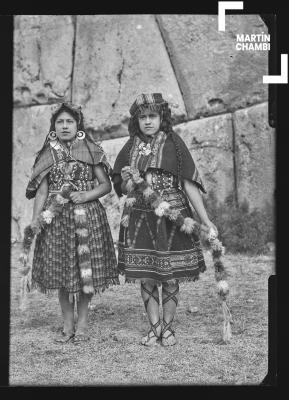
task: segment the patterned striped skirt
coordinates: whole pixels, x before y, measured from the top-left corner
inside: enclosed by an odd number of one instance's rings
[[[74,205],[70,202],[63,206],[63,210],[61,214],[53,218],[51,223],[43,228],[36,238],[33,260],[32,273],[32,287],[36,287],[42,292],[47,293],[52,290],[56,289],[65,288],[69,294],[78,294],[82,289],[80,277],[79,263],[77,249],[78,244],[74,216]],[[93,285],[95,292],[103,291],[110,285],[119,284],[116,256],[112,237],[105,210],[99,200],[94,201],[82,204],[85,208],[87,216],[89,237],[88,244],[90,252],[90,257]]]
[[[179,228],[171,221],[165,217],[159,217],[155,214],[153,209],[145,202],[141,193],[134,192],[137,202],[133,205],[127,229],[121,225],[119,237],[118,266],[120,273],[126,275],[126,281],[131,282],[138,280],[148,280],[152,279],[161,282],[189,281],[198,279],[199,273],[205,271],[206,267],[199,239],[198,237],[181,232]],[[162,199],[170,203],[173,208],[180,211],[184,217],[193,217],[192,211],[185,195],[181,190],[174,188],[163,190]]]

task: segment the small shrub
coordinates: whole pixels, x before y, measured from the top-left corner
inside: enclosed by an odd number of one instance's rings
[[[272,205],[268,203],[261,209],[254,209],[250,210],[248,202],[244,200],[241,204],[237,205],[233,194],[228,195],[223,203],[218,202],[213,192],[210,192],[204,202],[208,214],[213,223],[217,226],[219,233],[219,238],[228,251],[233,253],[240,252],[238,253],[258,254],[263,253],[266,249],[267,242],[274,242],[274,209]]]

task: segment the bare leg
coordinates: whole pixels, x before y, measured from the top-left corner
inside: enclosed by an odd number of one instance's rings
[[[63,317],[63,323],[64,323],[62,335],[63,336],[58,339],[55,340],[58,342],[62,342],[64,343],[70,340],[74,334],[74,302],[69,302],[69,295],[67,291],[63,288],[61,288],[58,292],[59,302],[60,304]]]
[[[172,284],[163,283],[162,288],[162,294],[163,316],[162,342],[163,346],[167,346],[174,345],[176,342],[174,332],[171,327],[175,314],[179,296],[179,287],[178,283]]]
[[[142,340],[142,344],[148,346],[156,344],[157,341],[160,336],[161,332],[161,326],[159,308],[159,295],[157,286],[155,281],[150,282],[141,282],[141,293],[144,303],[145,307],[151,327],[151,328],[147,335]]]
[[[77,315],[78,313],[77,325],[76,336],[75,334],[74,342],[86,341],[89,338],[87,334],[88,324],[89,302],[91,301],[92,295],[83,293],[79,293],[79,299],[77,303]]]

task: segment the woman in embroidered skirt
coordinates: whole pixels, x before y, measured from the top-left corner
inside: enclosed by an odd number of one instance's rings
[[[165,346],[175,345],[176,341],[172,325],[179,297],[179,282],[184,280],[189,281],[198,279],[199,273],[204,272],[206,268],[197,232],[189,226],[193,214],[189,202],[193,205],[205,229],[213,229],[217,235],[217,227],[209,220],[199,191],[205,192],[201,179],[190,153],[184,142],[172,129],[171,110],[160,93],[140,94],[131,107],[129,127],[130,138],[118,154],[113,171],[114,188],[118,195],[127,194],[120,228],[118,266],[120,273],[125,275],[128,282],[141,281],[141,293],[151,328],[142,340],[142,344],[149,346],[160,342]],[[160,318],[158,286],[162,286],[163,321]]]
[[[67,103],[62,103],[53,110],[50,129],[42,148],[37,155],[33,168],[32,175],[26,190],[26,197],[30,199],[35,197],[31,227],[38,230],[35,244],[32,271],[32,286],[45,293],[57,289],[64,322],[63,331],[56,341],[64,343],[71,341],[78,343],[89,339],[87,331],[89,301],[94,293],[105,290],[108,286],[119,283],[116,259],[112,237],[104,208],[98,199],[111,191],[110,174],[111,168],[102,149],[89,134],[84,132],[83,117],[80,107]],[[77,326],[74,325],[74,309],[76,303],[77,309]]]

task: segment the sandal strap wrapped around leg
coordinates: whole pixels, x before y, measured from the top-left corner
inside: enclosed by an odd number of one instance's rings
[[[158,336],[156,328],[161,325],[161,320],[159,319],[160,320],[156,323],[155,324],[151,324],[151,330],[149,331],[152,331],[156,337],[159,337],[159,334]]]
[[[159,320],[157,323],[153,324],[151,324],[151,328],[145,337],[143,338],[142,343],[144,345],[149,345],[147,346],[151,345],[147,343],[149,343],[151,339],[156,339],[150,343],[155,345],[160,338],[160,337],[157,333],[156,328],[161,325],[161,321],[159,318]]]
[[[173,321],[173,318],[168,324],[164,319],[164,327],[162,330],[161,335],[162,345],[167,346],[173,345],[176,343],[175,338],[175,332],[171,327],[171,325]],[[168,343],[169,338],[170,338],[173,337],[174,339],[174,341],[170,343],[169,341]],[[169,333],[165,338],[164,333],[168,331]]]

